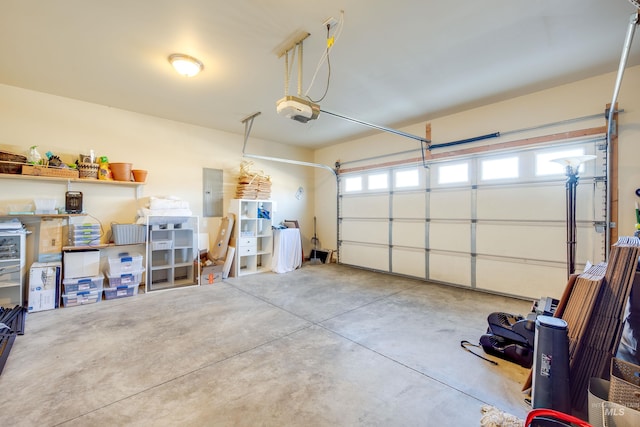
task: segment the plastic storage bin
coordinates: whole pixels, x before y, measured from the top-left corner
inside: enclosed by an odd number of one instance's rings
[[[134,284],[138,284],[138,286],[141,281],[144,270],[142,268],[137,271],[133,271],[128,273],[114,274],[108,270],[107,275],[109,283],[109,287],[127,286]]]
[[[98,236],[78,238],[79,239],[71,239],[69,242],[69,246],[79,247],[84,246],[96,246],[100,245],[101,241],[99,234]]]
[[[124,285],[113,287],[104,288],[104,294],[106,300],[128,297],[130,297],[138,294],[139,283],[140,282],[128,285]]]
[[[74,235],[93,234],[101,234],[101,230],[99,224],[93,225],[92,224],[86,225],[73,225],[73,224],[69,226],[70,228],[70,233]]]
[[[152,250],[165,250],[172,249],[173,244],[173,240],[160,240],[151,242],[152,244]]]
[[[64,294],[62,295],[63,303],[64,307],[69,307],[87,304],[96,303],[100,301],[102,296],[102,289],[98,290],[79,291],[79,292]]]
[[[122,274],[133,273],[139,273],[142,271],[144,271],[142,263],[143,259],[142,255],[136,254],[123,253],[114,258],[112,257],[108,258],[109,268],[109,275],[118,276]]]
[[[138,244],[145,242],[146,234],[146,225],[130,224],[115,224],[114,222],[111,226],[114,243],[117,245]]]
[[[63,281],[64,291],[66,294],[70,294],[79,292],[84,291],[101,291],[103,288],[104,277],[100,276],[95,277],[75,278],[69,279],[65,278]]]

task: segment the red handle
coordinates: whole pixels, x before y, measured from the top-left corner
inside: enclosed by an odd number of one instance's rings
[[[529,427],[535,417],[540,416],[550,416],[558,419],[562,421],[567,421],[574,424],[578,425],[580,427],[593,427],[585,421],[570,415],[550,409],[538,408],[539,409],[534,409],[528,413],[525,423],[525,427]]]

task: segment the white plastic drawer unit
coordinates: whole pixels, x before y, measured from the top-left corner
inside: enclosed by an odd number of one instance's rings
[[[257,245],[257,238],[253,237],[249,238],[245,237],[241,237],[238,241],[238,247],[256,247]]]
[[[255,246],[241,246],[239,247],[238,248],[238,253],[240,256],[251,255],[255,255],[257,252],[257,247]]]

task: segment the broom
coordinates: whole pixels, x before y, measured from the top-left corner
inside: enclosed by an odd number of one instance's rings
[[[313,245],[314,249],[312,252],[312,256],[310,259],[310,263],[313,264],[319,264],[323,262],[318,258],[317,257],[317,249],[319,241],[317,237],[316,230],[316,218],[314,215],[314,234],[312,238],[311,237],[311,242]]]

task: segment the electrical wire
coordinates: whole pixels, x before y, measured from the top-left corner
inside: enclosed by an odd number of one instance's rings
[[[330,47],[328,45],[319,61],[310,83],[304,95],[309,99],[311,99],[308,95],[310,91],[313,86],[318,73],[323,64],[328,58],[330,52],[335,45],[339,39],[343,29],[345,20],[344,19],[344,11],[341,11],[340,19],[333,37],[333,42]],[[322,100],[326,94],[328,90],[329,81],[330,73],[329,69],[329,76],[327,82],[327,87],[323,96],[320,100]],[[327,43],[330,39],[330,29],[329,27],[327,37]],[[318,102],[317,100],[312,102]]]
[[[321,97],[317,99],[313,99],[309,96],[307,96],[307,99],[312,102],[318,103],[322,102],[322,101],[329,91],[329,83],[331,80],[331,62],[329,58],[329,55],[327,55],[327,83],[324,88],[324,92]]]
[[[310,101],[315,103],[319,103],[324,100],[327,94],[330,85],[331,71],[331,64],[330,60],[329,51],[330,47],[328,45],[326,51],[326,59],[328,72],[327,73],[327,79],[325,87],[324,92],[320,98],[316,100],[312,99],[309,95],[306,96]],[[327,43],[329,43],[330,37],[330,29],[328,24],[327,26]]]

